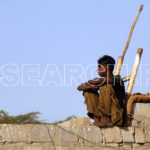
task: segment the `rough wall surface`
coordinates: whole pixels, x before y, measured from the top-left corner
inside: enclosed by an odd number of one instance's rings
[[[69,122],[57,125],[14,125],[0,124],[0,150],[116,150],[146,150],[150,150],[150,123],[149,125],[150,120],[149,115],[150,117],[150,104],[136,104],[134,107],[134,117],[137,118],[132,121],[132,126],[119,128],[120,127],[104,128],[100,128],[93,126],[89,126],[88,122],[88,118],[78,118],[73,121],[69,124]],[[146,115],[143,114],[146,113]],[[82,122],[83,119],[83,124]]]

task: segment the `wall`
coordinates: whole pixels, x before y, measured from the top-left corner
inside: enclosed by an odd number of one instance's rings
[[[132,150],[143,149],[150,149],[150,112],[149,114],[150,108],[150,104],[143,104],[139,103],[134,106],[134,118],[132,124],[132,126],[119,128],[120,127],[106,128],[101,129],[97,127],[88,125],[88,118],[78,118],[73,120],[75,121],[70,121],[75,123],[70,126],[69,121],[64,124],[54,125],[12,125],[4,124],[0,125],[0,150],[114,150],[120,149],[127,150],[134,149]]]

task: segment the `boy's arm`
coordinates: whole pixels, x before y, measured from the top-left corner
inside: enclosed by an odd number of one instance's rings
[[[88,81],[89,84],[92,85],[98,85],[98,86],[108,83],[113,83],[113,79],[111,78],[95,78],[93,79]]]
[[[95,85],[90,85],[90,84],[86,82],[87,83],[84,83],[78,86],[77,89],[80,91],[84,91],[90,89],[98,89],[99,87]]]
[[[96,78],[92,80],[90,80],[87,82],[80,85],[79,85],[77,89],[80,91],[82,91],[90,89],[98,89],[99,87],[100,86],[104,84],[111,83],[109,84],[113,83],[113,79],[111,78]]]
[[[88,81],[89,84],[92,85],[97,85],[101,84],[106,80],[103,78],[95,78],[93,79]]]

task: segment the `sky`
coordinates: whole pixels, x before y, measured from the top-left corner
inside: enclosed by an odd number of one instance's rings
[[[110,55],[117,61],[118,57],[121,56],[128,38],[130,29],[139,9],[142,3],[144,7],[134,30],[128,50],[125,56],[124,63],[121,72],[122,77],[131,74],[132,68],[136,54],[138,48],[143,48],[143,53],[133,92],[140,92],[145,93],[150,92],[150,85],[149,81],[150,75],[150,61],[149,57],[150,51],[150,42],[149,38],[150,32],[150,21],[149,17],[150,11],[150,0],[112,0],[56,0],[0,0],[0,96],[0,109],[6,111],[11,115],[18,115],[36,111],[40,111],[39,119],[51,122],[62,120],[72,115],[79,117],[86,117],[86,106],[81,92],[77,91],[77,87],[80,83],[98,76],[96,71],[97,67],[97,59],[105,54]]]

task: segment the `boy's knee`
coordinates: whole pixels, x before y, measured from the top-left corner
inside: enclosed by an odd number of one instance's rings
[[[83,91],[83,96],[84,96],[91,94],[87,91]]]

